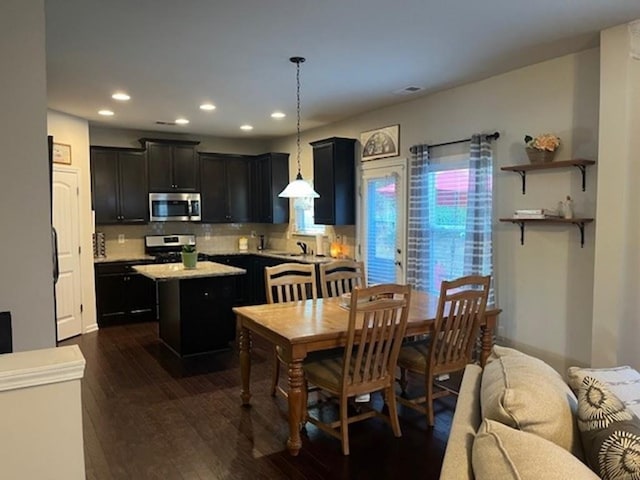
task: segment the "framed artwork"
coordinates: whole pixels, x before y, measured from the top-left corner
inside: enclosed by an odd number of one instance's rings
[[[361,133],[360,140],[362,147],[362,161],[365,161],[382,158],[399,156],[399,125],[393,125]]]
[[[71,146],[67,144],[53,143],[53,162],[61,164],[71,165]]]

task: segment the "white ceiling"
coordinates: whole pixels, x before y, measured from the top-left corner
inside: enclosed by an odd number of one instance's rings
[[[291,56],[307,57],[301,68],[301,123],[304,130],[449,87],[477,80],[519,67],[598,45],[600,30],[640,18],[639,0],[398,0],[97,0],[46,0],[48,107],[87,119],[93,124],[128,128],[221,136],[271,137],[295,133],[295,65],[288,61]],[[126,90],[132,97],[128,103],[118,103],[109,97],[116,90]],[[156,121],[172,121],[181,116],[191,120],[187,126],[157,126]],[[412,85],[424,88],[410,96],[392,93]],[[199,110],[200,103],[211,100],[218,108],[210,113]],[[96,114],[100,108],[110,108],[116,115],[107,119]],[[280,121],[269,117],[275,109],[288,114]],[[240,132],[239,125],[247,123],[255,127],[251,133]]]

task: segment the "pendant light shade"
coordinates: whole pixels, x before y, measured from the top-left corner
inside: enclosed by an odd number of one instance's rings
[[[319,194],[314,190],[308,182],[304,180],[301,174],[300,153],[300,64],[304,62],[306,58],[300,57],[291,57],[290,61],[296,64],[296,89],[297,109],[297,134],[296,138],[297,144],[297,170],[298,168],[296,179],[288,184],[286,188],[279,194],[279,197],[292,198],[298,198],[305,197],[318,198]]]

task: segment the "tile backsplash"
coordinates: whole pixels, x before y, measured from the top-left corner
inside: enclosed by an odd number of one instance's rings
[[[184,222],[153,222],[143,225],[96,225],[96,232],[101,232],[105,234],[106,257],[115,256],[139,255],[144,253],[144,236],[149,235],[194,234],[199,250],[228,252],[238,250],[239,237],[247,237],[250,251],[257,250],[258,235],[265,235],[267,249],[295,252],[299,250],[295,242],[302,241],[308,244],[311,249],[315,249],[315,240],[314,236],[291,234],[288,225],[250,224],[204,224]],[[343,226],[339,227],[327,226],[326,235],[328,242],[335,241],[337,236],[346,240],[346,256],[353,257],[355,253],[355,226]],[[251,237],[253,232],[257,237]],[[123,235],[122,241],[118,240]]]

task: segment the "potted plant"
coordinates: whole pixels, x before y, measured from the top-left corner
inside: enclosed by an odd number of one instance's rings
[[[197,253],[195,245],[183,245],[181,253],[182,258],[182,262],[185,269],[195,269],[197,261]]]
[[[560,145],[560,138],[554,134],[546,133],[533,137],[527,134],[524,138],[527,154],[531,163],[539,163],[550,162],[553,160],[556,151]]]

